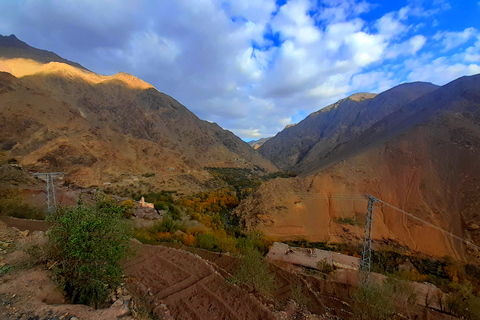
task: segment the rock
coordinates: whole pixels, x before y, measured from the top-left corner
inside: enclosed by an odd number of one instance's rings
[[[119,299],[117,299],[111,306],[111,308],[119,307],[123,305],[123,300]]]
[[[29,234],[29,230],[24,230],[26,231],[21,231],[20,234],[22,237],[27,237]]]
[[[475,223],[471,223],[468,227],[468,229],[474,231],[472,230],[476,230],[480,229],[480,226],[479,225]]]

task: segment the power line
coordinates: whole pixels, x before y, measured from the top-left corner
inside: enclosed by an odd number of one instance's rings
[[[379,202],[388,206],[408,216],[424,223],[446,234],[447,234],[456,239],[479,250],[480,250],[480,246],[478,246],[469,241],[458,236],[439,227],[416,216],[401,209],[392,205],[381,200],[379,200]]]

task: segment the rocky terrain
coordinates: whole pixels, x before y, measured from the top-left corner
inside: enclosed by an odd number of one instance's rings
[[[268,138],[262,138],[257,140],[253,140],[249,142],[248,142],[250,146],[252,146],[255,150],[261,147],[264,143],[270,139],[272,138],[270,137],[266,137]]]
[[[48,52],[32,48],[13,36],[0,38],[0,151],[5,159],[13,159],[26,168],[36,171],[55,171],[68,172],[66,179],[85,186],[138,183],[139,177],[143,176],[153,177],[152,186],[192,189],[202,185],[210,178],[202,167],[208,166],[245,167],[267,172],[275,171],[277,167],[257,153],[247,144],[230,132],[223,129],[216,124],[201,120],[180,103],[139,79],[124,73],[108,76],[98,75]]]
[[[424,83],[405,84],[375,96],[350,97],[311,115],[294,127],[288,128],[264,144],[259,150],[281,168],[297,170],[302,177],[272,180],[261,186],[258,192],[242,202],[236,211],[244,226],[250,229],[259,228],[267,234],[283,239],[304,238],[314,241],[325,241],[358,243],[362,241],[364,218],[367,204],[363,194],[371,194],[434,225],[475,243],[480,244],[478,205],[480,170],[477,164],[480,147],[480,75],[458,79],[440,88]],[[467,246],[438,230],[428,226],[388,207],[377,205],[374,212],[374,225],[373,236],[377,241],[409,246],[412,250],[439,256],[448,255],[464,258],[466,254],[478,254],[477,249]]]

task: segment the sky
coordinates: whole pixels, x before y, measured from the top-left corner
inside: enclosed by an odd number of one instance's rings
[[[480,0],[381,0],[376,1],[338,0],[240,0],[234,1],[212,0],[0,0],[0,34],[13,35],[35,47],[52,51],[97,73],[109,75],[125,71],[152,84],[160,91],[172,96],[202,119],[216,123],[247,141],[275,135],[287,125],[301,121],[309,114],[356,92],[370,92],[379,93],[404,82],[425,81],[443,85],[461,76],[480,73]]]

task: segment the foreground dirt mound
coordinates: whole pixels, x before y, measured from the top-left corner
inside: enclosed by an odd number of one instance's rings
[[[171,314],[175,319],[189,320],[214,319],[276,319],[272,313],[264,307],[253,297],[239,288],[226,282],[222,276],[210,265],[203,260],[191,254],[174,249],[160,246],[140,245],[138,254],[134,259],[125,264],[125,272],[130,280],[128,284],[130,290],[137,295],[144,298],[149,308],[153,309],[154,314],[160,317],[164,315],[165,304],[169,309]]]

